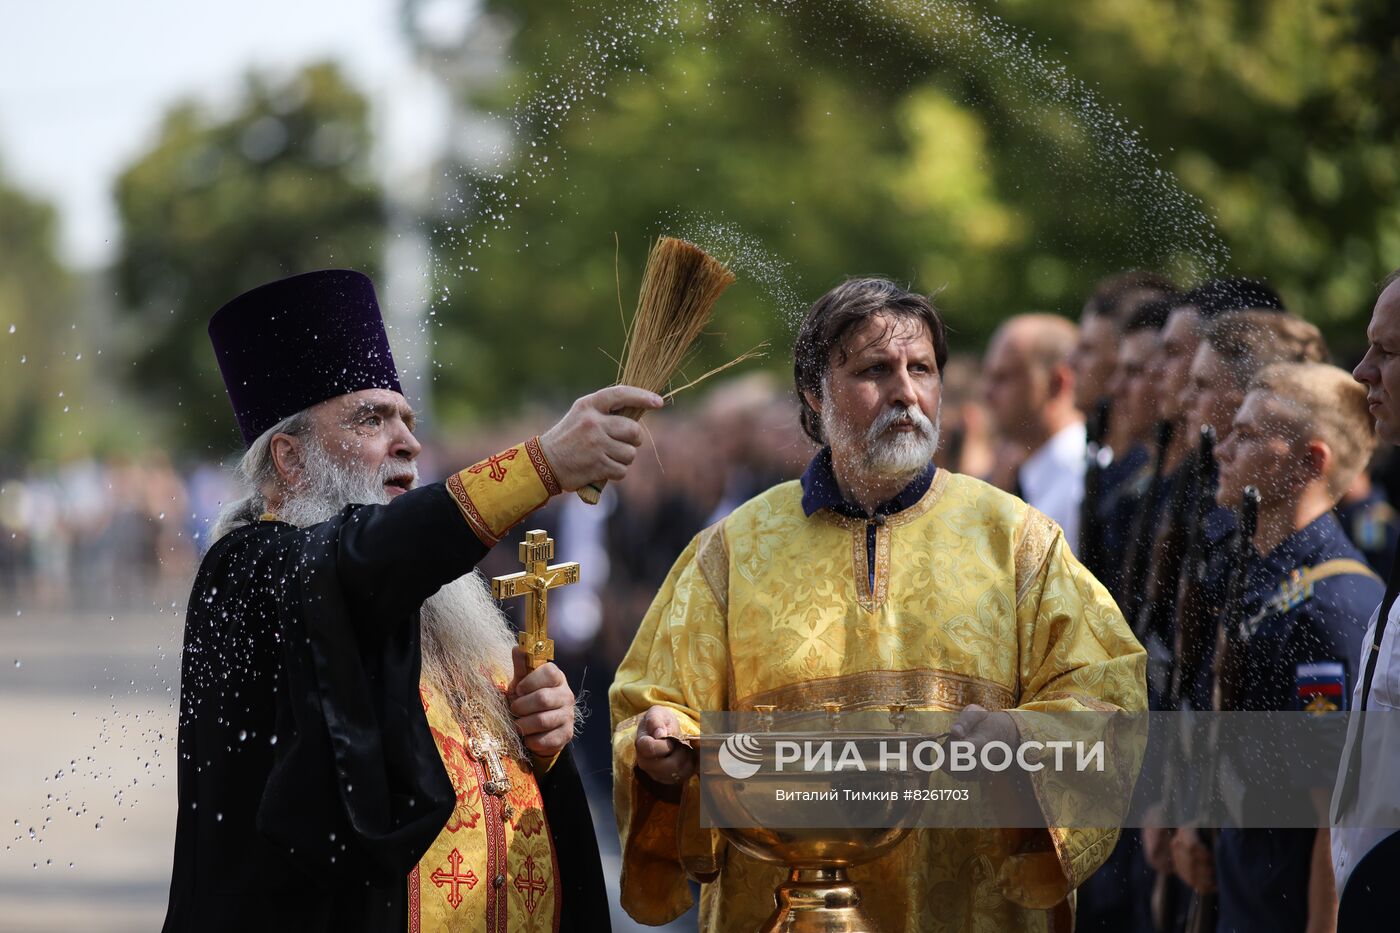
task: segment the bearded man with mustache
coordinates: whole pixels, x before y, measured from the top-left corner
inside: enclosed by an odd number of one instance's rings
[[[1018,499],[978,480],[935,468],[943,368],[949,355],[945,327],[929,299],[880,278],[859,278],[838,285],[810,308],[795,342],[794,369],[803,429],[822,448],[801,479],[767,490],[697,536],[676,563],[643,621],[609,693],[614,726],[615,805],[623,847],[622,905],[636,920],[663,923],[690,907],[688,878],[702,882],[701,919],[706,932],[761,929],[785,870],[749,857],[693,818],[697,787],[695,752],[673,738],[701,732],[701,713],[756,710],[889,709],[963,711],[953,734],[976,743],[1014,740],[1018,728],[1008,710],[1144,710],[1145,656],[1107,592],[1075,559],[1059,526]],[[1067,929],[1069,896],[1112,850],[1116,829],[1066,829],[1046,820],[1050,828],[1011,831],[967,829],[917,830],[884,857],[850,869],[876,929],[1005,931]]]
[[[371,282],[357,271],[327,270],[273,282],[239,296],[215,313],[208,329],[247,450],[238,469],[246,495],[222,509],[190,596],[181,671],[177,830],[166,932],[185,931],[423,931],[607,930],[608,906],[588,808],[568,746],[575,726],[574,694],[552,662],[532,671],[474,567],[510,528],[556,494],[624,476],[642,439],[638,423],[611,413],[623,407],[659,408],[655,393],[619,385],[582,397],[551,430],[433,484],[418,485],[413,412],[402,393]]]

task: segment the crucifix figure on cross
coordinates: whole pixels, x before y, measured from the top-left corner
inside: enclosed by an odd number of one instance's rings
[[[580,570],[578,562],[549,565],[554,555],[554,541],[544,530],[530,530],[519,547],[520,560],[526,566],[524,571],[492,579],[492,594],[498,601],[522,595],[526,597],[525,625],[519,636],[519,644],[528,654],[528,667],[532,671],[554,658],[554,644],[547,634],[547,597],[550,589],[578,582]]]

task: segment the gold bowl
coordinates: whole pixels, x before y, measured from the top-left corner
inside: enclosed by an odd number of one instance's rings
[[[904,792],[926,787],[927,775],[915,770],[880,770],[883,743],[907,742],[909,748],[928,737],[902,732],[774,732],[701,734],[686,741],[697,752],[699,784],[706,813],[729,842],[756,860],[788,866],[789,878],[775,889],[775,909],[761,929],[765,933],[879,933],[861,906],[861,891],[847,876],[849,866],[874,860],[897,846],[910,831],[918,801]],[[837,748],[854,748],[843,757],[848,767],[840,771],[806,770],[801,762],[780,772],[774,767],[780,742],[795,742],[802,749],[829,741]],[[735,741],[742,741],[747,764],[759,763],[758,771],[739,780],[733,776]],[[846,793],[885,795],[860,801],[860,819],[856,819]],[[779,800],[779,791],[799,795]],[[850,768],[857,757],[866,768]],[[835,799],[818,796],[835,793]]]

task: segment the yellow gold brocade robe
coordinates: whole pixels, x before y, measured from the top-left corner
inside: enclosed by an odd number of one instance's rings
[[[873,587],[867,563],[866,522],[822,510],[807,518],[796,481],[774,487],[696,537],[675,564],[640,627],[610,691],[614,736],[615,805],[623,847],[622,905],[635,919],[663,923],[690,907],[686,875],[702,881],[702,929],[751,933],[773,909],[772,892],[785,873],[729,848],[717,832],[699,827],[696,778],[668,798],[635,771],[636,718],[656,703],[676,709],[683,731],[699,732],[699,713],[774,705],[780,710],[815,709],[834,701],[850,710],[879,709],[920,696],[924,710],[955,710],[974,702],[989,708],[1051,711],[1145,709],[1145,656],[1107,592],[1072,556],[1057,525],[1021,501],[979,481],[940,469],[922,499],[877,527]],[[895,931],[1045,931],[1071,891],[1100,866],[1116,842],[1117,830],[1052,829],[1048,832],[953,829],[915,831],[891,854],[851,870],[880,929]]]
[[[443,830],[409,877],[409,933],[547,933],[558,929],[560,898],[557,863],[537,781],[528,765],[506,755],[503,762],[511,787],[503,799],[481,792],[487,778],[485,763],[473,756],[468,738],[440,695],[425,683],[420,689],[429,727],[457,795],[457,805]],[[503,806],[513,811],[503,818]]]

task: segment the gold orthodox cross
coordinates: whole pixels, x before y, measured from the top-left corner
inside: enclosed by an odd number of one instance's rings
[[[486,767],[488,779],[483,788],[488,795],[501,796],[509,790],[510,786],[509,778],[504,769],[502,761],[502,745],[494,736],[484,734],[480,736],[472,735],[469,740],[470,749],[474,757]]]
[[[554,658],[554,644],[547,634],[547,600],[549,589],[578,582],[580,570],[577,561],[552,565],[547,562],[554,557],[554,542],[543,529],[526,532],[525,541],[519,545],[520,560],[526,566],[524,571],[492,579],[492,594],[498,601],[522,595],[526,597],[525,625],[518,642],[528,655],[528,667],[532,671]]]
[[[504,748],[496,738],[488,733],[483,732],[480,736],[474,734],[469,737],[469,747],[472,754],[486,769],[487,779],[482,788],[486,794],[500,798],[504,798],[511,788],[509,777],[505,771],[503,762]],[[507,803],[502,802],[502,820],[510,820],[513,816],[513,808]]]

